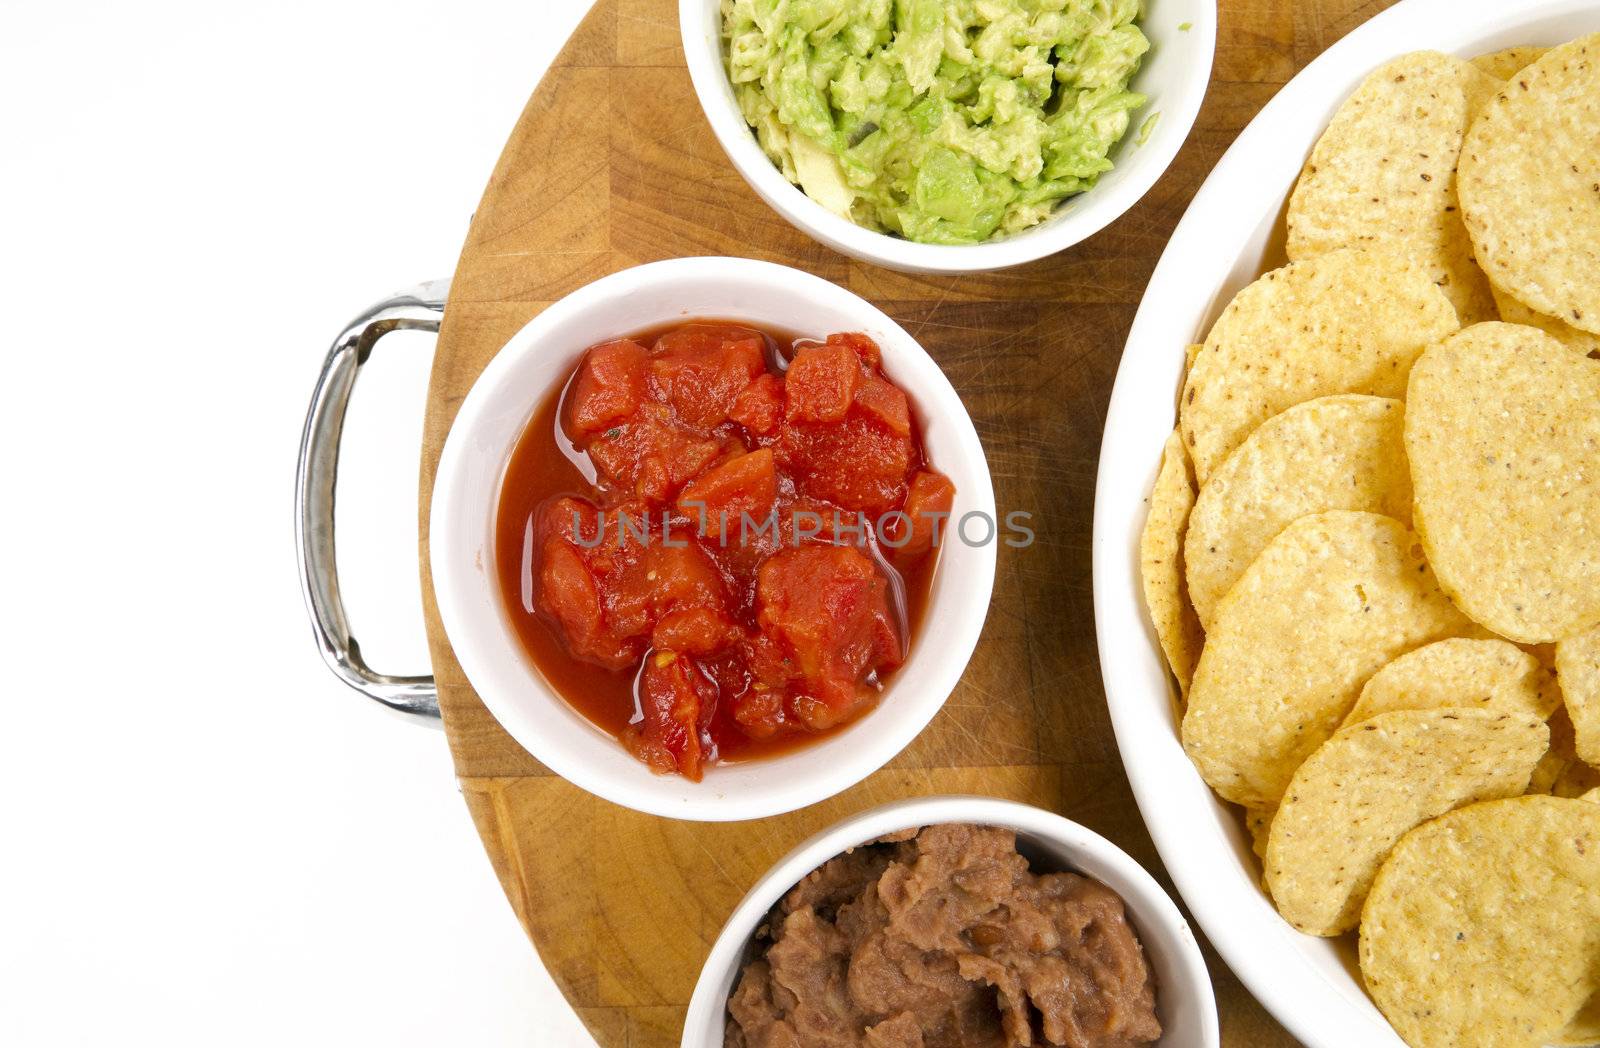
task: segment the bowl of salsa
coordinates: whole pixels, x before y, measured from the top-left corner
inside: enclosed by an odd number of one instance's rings
[[[834,284],[779,265],[709,257],[653,263],[605,277],[549,307],[507,343],[471,389],[447,439],[432,496],[429,561],[442,621],[468,680],[500,723],[531,754],[579,787],[636,810],[690,819],[743,820],[792,810],[846,789],[889,761],[932,719],[959,679],[980,632],[993,582],[996,533],[992,488],[980,442],[956,392],[927,353],[882,311]]]

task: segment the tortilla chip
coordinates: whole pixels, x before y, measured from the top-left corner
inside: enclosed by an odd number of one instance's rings
[[[1188,590],[1202,626],[1209,626],[1220,601],[1266,545],[1292,521],[1308,514],[1337,509],[1382,513],[1409,524],[1412,494],[1403,441],[1403,403],[1394,399],[1355,395],[1335,395],[1301,403],[1264,422],[1222,463],[1202,490],[1191,515],[1184,551]]]
[[[1415,257],[1452,303],[1463,325],[1496,318],[1487,278],[1475,263],[1471,243],[1461,217],[1455,186],[1457,162],[1470,121],[1500,87],[1500,82],[1464,60],[1434,51],[1420,51],[1401,56],[1374,70],[1339,108],[1315,146],[1289,201],[1287,251],[1290,260],[1312,258],[1338,248],[1384,244]]]
[[[1414,647],[1474,629],[1441,592],[1411,531],[1397,520],[1369,512],[1333,511],[1299,518],[1272,541],[1223,599],[1194,677],[1183,725],[1183,745],[1205,779],[1223,798],[1248,807],[1275,807],[1300,763],[1333,734],[1357,699],[1362,684],[1383,665]]]
[[[1574,747],[1576,755],[1589,765],[1600,765],[1600,625],[1582,634],[1560,641],[1556,648],[1556,666],[1563,700],[1574,729]]]
[[[1273,270],[1239,292],[1213,326],[1186,382],[1180,407],[1181,429],[1201,486],[1259,424],[1296,404],[1322,396],[1349,392],[1402,399],[1410,368],[1425,347],[1459,328],[1454,309],[1421,265],[1385,250],[1343,249]]]
[[[1579,1048],[1600,1044],[1600,993],[1596,993],[1583,1007],[1578,1014],[1550,1043],[1557,1048]]]
[[[1252,850],[1260,861],[1265,862],[1267,843],[1276,809],[1266,809],[1246,808],[1245,813],[1246,828],[1251,838]]]
[[[1466,329],[1430,348],[1415,365],[1409,385],[1404,431],[1415,496],[1414,521],[1439,582],[1467,615],[1498,635],[1528,643],[1560,640],[1600,623],[1600,362],[1575,355],[1538,329],[1491,322]]]
[[[1600,32],[1555,48],[1515,75],[1491,101],[1469,128],[1459,163],[1458,188],[1463,214],[1478,260],[1492,281],[1533,309],[1585,331],[1600,334],[1600,151],[1595,144],[1600,138]]]
[[[1299,931],[1318,936],[1337,936],[1358,926],[1361,907],[1384,858],[1404,834],[1424,822],[1467,803],[1521,795],[1535,765],[1548,747],[1549,732],[1540,717],[1485,709],[1445,708],[1386,712],[1339,731],[1313,753],[1296,772],[1273,821],[1266,855],[1266,879],[1279,912]]]
[[[1558,798],[1529,796],[1474,804],[1443,815],[1406,834],[1381,867],[1363,910],[1358,957],[1367,989],[1401,1037],[1413,1048],[1498,1048],[1542,1045],[1561,1032],[1600,986],[1600,806]]]
[[[1505,81],[1547,53],[1549,48],[1536,46],[1522,45],[1508,48],[1470,58],[1471,64],[1490,77],[1499,81]]]
[[[1196,496],[1181,438],[1175,430],[1166,443],[1140,545],[1141,570],[1146,603],[1159,640],[1172,671],[1179,684],[1181,694],[1187,694],[1196,661],[1204,642],[1204,635],[1185,589],[1182,549],[1183,538]]]
[[[1550,795],[1562,798],[1592,797],[1596,790],[1600,788],[1600,769],[1590,765],[1575,757],[1567,761],[1548,792]]]
[[[1528,307],[1500,288],[1491,287],[1501,319],[1507,322],[1538,328],[1576,352],[1589,356],[1593,359],[1600,359],[1600,336],[1573,327],[1557,319],[1543,315]]]
[[[1451,638],[1421,647],[1390,662],[1367,681],[1356,704],[1343,722],[1348,726],[1388,711],[1463,707],[1526,714],[1543,721],[1549,717],[1561,700],[1550,672],[1535,656],[1502,639]]]
[[[1527,792],[1551,795],[1568,799],[1577,797],[1600,785],[1600,769],[1593,768],[1578,757],[1575,748],[1575,731],[1564,706],[1558,706],[1549,719],[1550,739],[1549,749],[1534,770]]]

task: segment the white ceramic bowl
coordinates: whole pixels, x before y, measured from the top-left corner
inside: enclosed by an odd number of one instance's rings
[[[1019,849],[1039,872],[1076,871],[1102,883],[1123,897],[1129,917],[1145,949],[1155,977],[1158,1013],[1164,1032],[1157,1048],[1214,1048],[1218,1043],[1218,1024],[1211,982],[1192,930],[1158,883],[1125,852],[1095,833],[1060,816],[1031,806],[992,798],[945,795],[894,802],[854,815],[800,844],[755,884],[734,910],[710,951],[688,1007],[681,1048],[722,1048],[728,998],[743,965],[751,953],[751,939],[775,903],[807,874],[845,850],[898,830],[944,823],[970,823],[1007,827],[1018,832]]]
[[[1365,23],[1310,64],[1266,106],[1219,162],[1174,233],[1151,279],[1133,324],[1111,398],[1099,466],[1094,519],[1093,570],[1100,659],[1113,726],[1140,810],[1176,884],[1207,936],[1255,996],[1297,1037],[1312,1048],[1403,1048],[1401,1042],[1362,990],[1349,944],[1299,934],[1280,918],[1259,887],[1257,865],[1237,817],[1209,791],[1181,748],[1177,715],[1157,641],[1142,604],[1137,547],[1162,446],[1173,427],[1175,402],[1187,345],[1200,339],[1236,291],[1260,274],[1284,204],[1304,161],[1336,107],[1372,69],[1396,55],[1427,47],[1467,56],[1518,44],[1556,43],[1600,29],[1600,7],[1591,0],[1406,0]]]
[[[1148,0],[1141,26],[1153,44],[1131,86],[1150,100],[1132,115],[1129,132],[1110,154],[1115,166],[1091,190],[1066,201],[1050,219],[1022,233],[974,245],[926,245],[864,229],[824,208],[787,180],[761,149],[738,108],[726,70],[721,35],[719,0],[680,0],[680,23],[684,52],[695,90],[713,130],[732,163],[757,194],[797,228],[840,253],[890,268],[907,272],[956,273],[1002,269],[1045,257],[1088,238],[1130,209],[1166,170],[1192,127],[1207,88],[1215,44],[1216,0]],[[1140,125],[1153,113],[1160,114],[1147,140],[1139,144]]]
[[[431,505],[430,560],[439,613],[455,653],[473,687],[502,726],[530,753],[573,784],[628,808],[670,817],[717,821],[759,818],[799,808],[848,788],[892,759],[930,721],[958,682],[982,629],[993,584],[996,547],[945,541],[932,580],[929,601],[905,665],[894,674],[876,709],[839,734],[780,757],[710,768],[701,783],[654,774],[557,695],[528,660],[514,634],[497,588],[493,531],[501,479],[515,443],[541,401],[571,373],[587,346],[687,318],[730,319],[821,336],[840,331],[864,331],[881,346],[885,373],[906,391],[920,424],[928,460],[957,486],[951,520],[973,512],[995,517],[994,495],[983,451],[968,413],[940,368],[907,332],[877,308],[830,282],[780,265],[735,258],[690,258],[653,263],[607,276],[551,305],[512,338],[476,380],[453,424],[441,457]]]

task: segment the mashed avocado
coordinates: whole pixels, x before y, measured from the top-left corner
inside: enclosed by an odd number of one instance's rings
[[[1045,219],[1061,199],[1087,189],[1112,165],[1106,154],[1127,132],[1131,113],[1146,101],[1127,86],[1150,44],[1136,24],[1141,0],[721,0],[729,71],[739,105],[763,148],[788,178],[821,204],[861,225],[927,243],[966,244],[1025,229]]]

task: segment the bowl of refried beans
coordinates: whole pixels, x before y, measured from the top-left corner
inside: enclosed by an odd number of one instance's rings
[[[1187,1048],[1213,1048],[1218,1042],[1216,1010],[1208,974],[1194,935],[1171,899],[1138,863],[1106,839],[1058,815],[1027,805],[982,797],[932,797],[892,803],[853,816],[801,844],[756,884],[733,912],[707,959],[687,1013],[682,1048]]]

